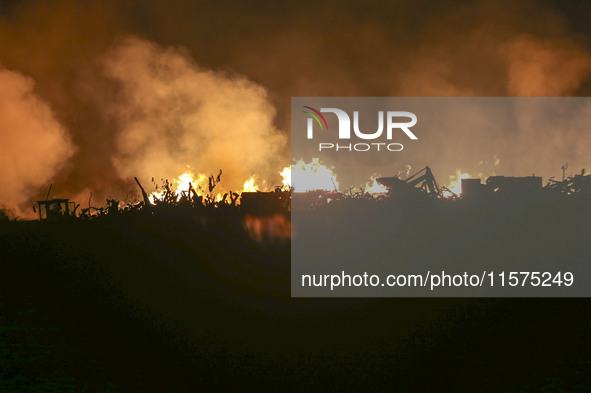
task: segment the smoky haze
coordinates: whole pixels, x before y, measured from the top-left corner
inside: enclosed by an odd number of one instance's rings
[[[399,98],[379,97],[367,98],[309,97],[294,99],[292,103],[292,150],[296,158],[309,162],[316,157],[333,167],[341,191],[346,191],[351,187],[364,187],[363,175],[388,176],[398,175],[403,179],[429,165],[441,186],[449,186],[461,174],[483,179],[495,175],[524,176],[552,174],[561,180],[562,157],[578,157],[570,162],[567,174],[580,172],[588,162],[587,158],[591,155],[591,136],[588,132],[591,115],[591,100],[586,97],[541,98],[537,97],[484,98],[480,97],[457,98]],[[338,139],[340,127],[335,115],[325,112],[328,129],[324,131],[317,123],[312,123],[313,138],[307,139],[307,122],[310,116],[299,109],[306,105],[316,108],[339,108],[348,114],[351,122],[350,129],[356,128],[353,113],[358,113],[359,130],[367,135],[375,132],[381,123],[381,135],[373,139],[360,139],[351,131],[350,139]],[[409,128],[418,139],[412,141],[400,128],[394,128],[391,133],[392,139],[387,139],[385,114],[391,110],[409,111],[417,117],[417,123]],[[295,187],[308,179],[306,173],[298,172],[292,176]],[[402,116],[393,120],[405,122],[409,119]],[[390,152],[385,146],[391,143],[395,144]],[[324,186],[332,189],[329,182]]]
[[[119,131],[115,139],[115,147],[112,158],[118,174],[123,180],[139,176],[145,179],[151,176],[167,179],[175,178],[189,169],[207,174],[223,169],[222,186],[227,190],[240,191],[245,181],[255,174],[259,184],[279,181],[278,171],[285,163],[280,154],[285,148],[287,139],[273,125],[275,111],[268,99],[265,89],[241,76],[232,76],[198,67],[184,51],[171,48],[165,49],[144,40],[128,38],[117,45],[103,60],[105,75],[119,82],[120,91],[107,107],[107,111],[115,118]]]
[[[373,2],[335,1],[261,2],[131,1],[10,1],[0,7],[0,64],[16,76],[13,83],[2,83],[1,108],[13,107],[18,101],[29,116],[16,116],[8,110],[0,110],[2,132],[1,203],[23,215],[30,212],[31,201],[45,197],[49,183],[54,183],[54,196],[73,197],[86,208],[91,191],[96,204],[102,204],[107,197],[122,198],[137,191],[132,178],[137,175],[150,189],[150,178],[175,177],[189,168],[207,175],[222,168],[224,187],[235,190],[254,173],[269,186],[280,182],[279,171],[289,163],[289,109],[291,96],[564,96],[589,94],[590,55],[585,5],[565,5],[552,1],[457,1],[441,2],[413,1]],[[479,162],[501,162],[494,168],[497,174],[516,175],[535,166],[535,173],[547,177],[561,174],[555,163],[569,161],[574,171],[587,164],[586,127],[578,121],[566,136],[536,147],[536,154],[523,154],[525,144],[536,142],[536,135],[511,129],[521,144],[512,143],[477,159],[469,154],[440,155],[445,146],[428,145],[418,156],[392,161],[392,169],[403,169],[412,161],[416,166],[431,165],[443,179],[457,168],[472,172]],[[456,151],[469,151],[462,138],[451,135]],[[362,183],[372,174],[351,172],[346,174]],[[19,156],[19,172],[10,171],[11,156]],[[27,104],[19,99],[19,91],[37,104]],[[35,140],[51,152],[42,153],[30,140]],[[441,157],[435,162],[419,163],[422,157]]]
[[[18,215],[24,215],[19,206],[33,197],[33,190],[45,185],[49,181],[65,166],[74,153],[74,147],[69,137],[64,129],[56,119],[49,106],[33,93],[34,81],[16,72],[0,69],[0,84],[2,88],[0,92],[0,130],[2,130],[2,142],[0,146],[0,166],[2,173],[0,177],[0,200],[3,206],[8,209],[11,214]]]

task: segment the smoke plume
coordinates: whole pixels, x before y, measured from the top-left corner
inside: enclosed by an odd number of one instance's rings
[[[2,135],[2,143],[0,143],[0,203],[13,214],[20,216],[31,216],[32,211],[24,208],[36,189],[48,186],[51,179],[63,168],[74,153],[75,149],[65,129],[56,119],[49,105],[34,93],[34,82],[29,78],[19,73],[0,68],[0,128]]]
[[[105,75],[119,83],[118,96],[106,109],[115,119],[119,129],[115,142],[113,161],[120,176],[125,180],[133,177],[173,179],[190,169],[196,172],[208,174],[223,170],[222,183],[226,190],[239,191],[250,176],[257,175],[260,181],[279,182],[279,173],[285,160],[280,155],[286,145],[286,138],[273,125],[275,111],[267,96],[265,89],[243,77],[216,72],[199,67],[182,49],[161,47],[145,40],[126,38],[113,48],[103,60]]]

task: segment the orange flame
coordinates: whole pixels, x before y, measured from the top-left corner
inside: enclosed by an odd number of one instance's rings
[[[208,185],[208,177],[202,174],[197,173],[197,176],[191,171],[189,170],[171,181],[171,188],[173,188],[177,199],[182,196],[183,192],[188,192],[191,184],[197,194],[201,195],[200,188],[205,189]],[[160,200],[164,197],[165,191],[164,190],[160,191],[156,191],[151,193],[149,197],[150,201],[154,204],[156,199]]]
[[[242,192],[255,192],[257,191],[257,187],[255,185],[255,181],[254,176],[250,176],[252,177],[248,180],[244,182],[243,188]]]

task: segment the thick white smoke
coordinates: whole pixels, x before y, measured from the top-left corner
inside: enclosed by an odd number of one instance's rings
[[[239,191],[252,174],[257,174],[260,182],[280,183],[279,173],[286,159],[282,157],[287,139],[273,125],[275,111],[267,96],[265,89],[241,76],[230,75],[201,68],[180,48],[165,48],[139,38],[126,38],[113,48],[103,60],[106,76],[117,81],[119,89],[115,99],[108,107],[109,114],[114,117],[120,129],[116,139],[116,149],[113,159],[120,176],[127,179],[137,176],[143,179],[176,178],[190,167],[194,171],[208,175],[223,170],[221,187],[226,190]]]
[[[32,79],[13,71],[0,68],[0,127],[2,138],[0,145],[0,204],[13,215],[28,217],[34,214],[30,206],[25,206],[40,188],[48,186],[51,180],[73,155],[75,150],[70,138],[66,131],[56,119],[50,107],[33,92],[34,84]]]

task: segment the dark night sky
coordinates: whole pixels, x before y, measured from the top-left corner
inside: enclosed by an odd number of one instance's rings
[[[590,94],[591,50],[590,2],[582,1],[390,1],[220,1],[143,1],[3,1],[0,6],[0,128],[3,142],[0,148],[0,203],[21,213],[54,182],[59,194],[86,200],[91,190],[99,200],[135,190],[132,179],[136,174],[148,184],[151,177],[176,177],[188,166],[205,174],[224,168],[226,186],[234,189],[255,173],[260,183],[277,184],[281,168],[289,162],[289,105],[291,96],[566,96]],[[579,135],[582,145],[589,136]]]

